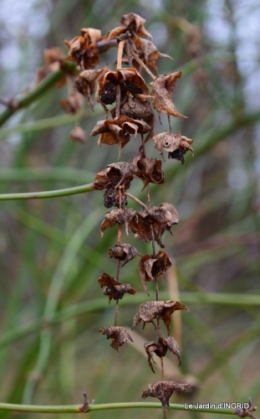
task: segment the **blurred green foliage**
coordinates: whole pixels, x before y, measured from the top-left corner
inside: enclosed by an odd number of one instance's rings
[[[164,235],[164,241],[176,268],[180,300],[185,303],[185,292],[194,293],[194,302],[186,303],[191,311],[181,316],[181,350],[183,362],[178,374],[194,376],[200,381],[200,390],[192,400],[202,402],[247,401],[249,395],[260,405],[259,387],[260,311],[257,305],[242,304],[244,294],[259,295],[260,238],[257,137],[259,139],[259,109],[248,105],[247,82],[238,59],[239,40],[235,1],[223,1],[222,10],[230,34],[223,42],[216,42],[209,29],[209,3],[205,0],[176,2],[169,0],[146,2],[142,1],[102,0],[44,0],[33,3],[30,19],[42,8],[47,7],[48,33],[33,40],[25,33],[18,46],[26,59],[11,71],[1,68],[5,90],[16,77],[23,92],[32,83],[37,69],[43,62],[43,49],[55,45],[65,48],[62,41],[77,35],[82,27],[95,27],[106,33],[119,24],[120,16],[133,11],[147,19],[146,29],[152,33],[159,50],[172,56],[173,60],[160,60],[159,74],[183,69],[183,75],[174,93],[174,102],[180,112],[188,116],[188,120],[174,120],[173,130],[194,139],[195,159],[188,158],[182,167],[180,162],[167,160],[165,164],[166,184],[152,187],[152,205],[166,201],[175,204],[180,216],[179,226],[174,227],[174,237]],[[107,231],[101,240],[98,228],[106,210],[103,206],[102,191],[88,194],[47,200],[1,203],[0,260],[0,329],[0,400],[13,403],[64,404],[81,403],[84,390],[98,403],[140,401],[142,392],[149,383],[160,379],[159,369],[154,376],[148,367],[145,354],[138,351],[134,345],[124,345],[118,356],[98,330],[113,323],[114,305],[109,306],[96,281],[104,271],[115,274],[116,266],[108,257],[107,249],[115,244],[115,230]],[[75,123],[63,116],[58,99],[66,96],[66,87],[48,91],[40,100],[14,117],[3,129],[1,148],[0,193],[58,189],[92,182],[96,172],[117,159],[117,149],[103,145],[101,149],[89,134],[98,119],[103,118],[101,110],[97,105],[94,113],[86,106],[86,117],[81,122],[89,137],[85,145],[71,143],[69,133]],[[130,327],[137,308],[134,296],[119,308],[119,323]],[[142,294],[142,287],[138,277],[137,264],[134,260],[123,269],[124,282],[129,282]],[[227,304],[224,299],[217,304],[203,302],[203,293],[231,293],[233,304]],[[139,149],[134,140],[123,149],[123,159],[128,160]],[[102,56],[102,65],[116,60],[116,50],[112,49]],[[136,331],[147,339],[154,340],[154,332],[149,324],[142,334],[140,326]],[[142,252],[151,252],[148,246],[131,237],[131,242]],[[134,180],[131,192],[144,199],[140,183]],[[112,417],[132,418],[132,411],[114,411]],[[172,298],[167,282],[161,281],[160,288],[166,298]],[[175,417],[199,417],[204,415],[185,412],[174,412]],[[43,414],[16,414],[16,418],[44,418]],[[156,126],[157,133],[167,128],[167,118],[162,117],[162,126]],[[1,411],[1,419],[12,419],[14,414]],[[109,412],[90,414],[94,419],[101,416],[111,417]],[[148,146],[150,156],[157,156],[152,142]],[[148,411],[134,412],[140,419],[147,417]],[[36,50],[35,67],[28,62]],[[201,35],[195,46],[191,43],[196,39],[197,27]],[[174,378],[174,366],[166,378]],[[155,411],[152,417],[161,417],[163,413]],[[41,124],[39,120],[47,118],[49,124]],[[186,401],[176,397],[172,401],[182,402]],[[50,413],[49,418],[59,419]],[[177,361],[169,357],[173,365]]]

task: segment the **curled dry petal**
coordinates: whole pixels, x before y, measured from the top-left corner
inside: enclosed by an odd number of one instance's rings
[[[118,260],[124,261],[125,262],[121,265],[122,267],[131,260],[136,257],[138,253],[137,249],[133,246],[127,243],[120,243],[122,244],[117,244],[114,248],[110,248],[109,251],[109,256],[110,258],[114,258]]]
[[[161,240],[161,237],[165,230],[171,231],[170,229],[171,225],[178,223],[178,214],[176,210],[172,204],[168,203],[164,203],[157,206],[145,209],[141,212],[137,212],[130,222],[130,226],[131,230],[137,238],[144,241],[149,242],[154,238],[160,247],[165,247],[164,246]]]
[[[146,323],[151,323],[155,326],[153,319],[162,319],[165,324],[167,328],[168,333],[170,333],[169,326],[171,322],[171,315],[174,311],[179,310],[187,310],[187,308],[184,304],[170,300],[168,301],[150,301],[143,303],[139,306],[138,311],[134,317],[133,323],[133,327],[138,325],[142,320],[144,328]]]
[[[172,380],[173,381],[161,381],[151,384],[148,385],[148,390],[145,390],[142,395],[142,398],[150,397],[154,397],[159,399],[161,402],[163,407],[169,407],[169,400],[172,395],[174,391],[182,392],[186,392],[189,388],[189,384],[181,384],[176,382]]]
[[[86,135],[85,130],[83,130],[80,126],[76,126],[70,133],[70,139],[75,142],[84,143],[86,140]]]
[[[183,136],[179,133],[175,134],[170,133],[166,131],[155,136],[154,137],[154,145],[157,151],[163,156],[163,151],[168,151],[168,158],[173,158],[179,160],[184,163],[183,155],[189,150],[194,154],[193,147],[192,149],[191,145],[194,141],[185,136]]]
[[[97,78],[101,73],[103,69],[99,69],[97,70],[85,70],[81,72],[75,80],[75,84],[76,88],[80,93],[86,97],[90,107],[91,107],[92,111],[93,109],[94,104],[92,96],[94,92],[95,88],[95,82]]]
[[[71,93],[68,98],[62,98],[60,101],[61,106],[66,113],[72,114],[76,114],[83,106],[83,100],[82,96],[78,93]]]
[[[187,117],[179,113],[176,108],[172,101],[171,97],[175,87],[177,79],[181,77],[182,73],[181,71],[173,73],[166,75],[161,75],[157,77],[154,81],[150,83],[152,87],[152,102],[154,107],[158,112],[162,112],[176,117],[187,118]]]
[[[101,236],[103,236],[104,232],[107,228],[112,227],[116,224],[125,224],[126,226],[126,234],[127,232],[127,226],[135,214],[135,211],[132,209],[116,209],[106,213],[106,214],[101,224]]]
[[[127,143],[130,139],[131,134],[141,133],[142,134],[146,133],[150,130],[150,126],[146,122],[139,120],[135,120],[121,114],[118,118],[111,119],[107,119],[102,121],[98,121],[96,125],[92,131],[90,135],[94,136],[101,133],[98,143],[100,145],[104,143],[109,145],[121,143],[122,149]]]
[[[106,287],[104,291],[104,295],[107,295],[109,298],[109,303],[112,299],[117,300],[122,299],[125,293],[127,293],[133,295],[136,293],[136,290],[132,288],[130,284],[124,284],[120,283],[108,274],[107,273],[103,273],[101,277],[98,279],[99,285],[100,283],[101,288]]]
[[[112,342],[110,346],[118,352],[118,348],[124,344],[125,342],[129,341],[133,342],[133,340],[127,329],[126,329],[122,327],[114,326],[109,326],[111,327],[103,328],[99,329],[99,332],[107,336],[107,339],[112,339]]]
[[[164,357],[169,349],[173,354],[177,356],[179,361],[179,366],[181,365],[180,352],[179,347],[175,339],[174,338],[169,336],[165,339],[164,339],[160,337],[157,342],[149,342],[144,344],[144,347],[148,357],[148,363],[153,373],[154,371],[155,373],[152,363],[156,363],[155,362],[153,358],[153,353],[154,353],[160,358]]]
[[[139,273],[145,292],[149,295],[147,286],[147,282],[152,281],[156,276],[164,275],[166,271],[172,264],[167,253],[163,251],[159,251],[156,256],[152,257],[153,256],[146,255],[141,258],[139,262]]]

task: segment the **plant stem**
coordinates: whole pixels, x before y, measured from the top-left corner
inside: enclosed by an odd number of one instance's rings
[[[93,183],[89,183],[91,184],[88,184],[76,187],[62,189],[58,190],[50,191],[32,192],[28,193],[18,193],[4,194],[0,194],[0,201],[11,200],[18,200],[37,199],[50,198],[66,196],[83,193],[91,192],[96,190]]]
[[[24,412],[47,413],[83,413],[80,409],[82,405],[62,405],[52,406],[30,405],[24,405],[4,403],[0,403],[0,410],[6,410],[18,412]],[[96,411],[116,409],[127,409],[146,408],[161,409],[162,407],[161,403],[147,402],[126,402],[124,403],[111,403],[95,405],[89,405],[87,413]],[[170,404],[170,408],[173,410],[200,412],[209,413],[220,414],[237,415],[234,409],[224,408],[197,408],[196,405],[184,404]]]

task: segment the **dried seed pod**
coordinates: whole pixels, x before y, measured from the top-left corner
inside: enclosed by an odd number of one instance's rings
[[[147,282],[152,281],[156,276],[164,275],[166,271],[172,264],[167,253],[163,251],[159,251],[156,256],[153,257],[149,255],[145,255],[140,259],[138,269],[139,267],[139,273],[145,292],[149,295],[147,286]]]
[[[125,26],[117,27],[115,28],[108,33],[107,38],[107,39],[111,39],[119,37],[120,35],[129,31],[132,35],[136,34],[149,37],[150,38],[152,38],[152,36],[144,27],[144,23],[147,21],[137,14],[133,13],[128,13],[130,14],[126,14],[121,17],[120,22]]]
[[[100,283],[101,288],[106,287],[104,291],[104,295],[107,295],[109,298],[109,304],[112,299],[117,300],[122,299],[125,293],[127,293],[133,295],[136,293],[136,290],[132,288],[130,284],[124,284],[120,283],[108,274],[107,273],[103,273],[101,277],[98,279],[99,285]]]
[[[92,111],[93,109],[94,104],[92,96],[94,92],[95,86],[95,82],[97,78],[101,73],[103,69],[99,69],[97,70],[85,70],[81,72],[75,80],[75,86],[78,92],[79,92],[86,97],[90,107],[91,107]]]
[[[166,131],[155,136],[154,137],[154,145],[157,151],[163,156],[163,152],[164,150],[168,152],[168,157],[179,160],[184,164],[184,154],[189,150],[194,154],[193,148],[191,146],[193,140],[179,134],[181,133],[173,134]]]
[[[163,184],[164,182],[164,174],[162,168],[162,163],[161,161],[154,158],[148,158],[143,155],[138,155],[131,160],[131,162],[137,169],[137,177],[139,177],[143,182],[145,187],[149,184],[147,183]]]
[[[179,361],[179,366],[181,365],[180,352],[179,347],[175,339],[174,338],[169,336],[165,339],[164,339],[160,337],[157,342],[149,342],[144,344],[144,347],[148,357],[148,363],[153,373],[154,372],[155,372],[153,368],[152,362],[155,363],[154,359],[153,358],[153,353],[154,353],[160,358],[164,357],[169,349],[173,354],[177,356]]]
[[[139,239],[149,243],[154,238],[161,248],[165,247],[161,240],[162,235],[166,230],[171,232],[171,225],[178,223],[178,214],[176,210],[172,204],[168,203],[163,203],[158,206],[146,209],[140,212],[136,212],[135,216],[131,220],[129,224],[132,232],[135,233],[135,237]]]
[[[112,227],[116,224],[125,224],[126,232],[127,236],[128,234],[128,224],[135,214],[135,211],[132,209],[116,209],[106,213],[106,214],[103,221],[102,220],[101,229],[101,236],[103,236],[104,232],[107,228]]]
[[[176,117],[187,118],[187,117],[179,113],[176,108],[172,101],[171,97],[173,93],[176,83],[177,79],[181,77],[182,73],[181,71],[173,73],[159,76],[152,82],[150,84],[152,87],[152,103],[154,108],[159,112],[165,113],[172,116]]]
[[[116,163],[110,164],[103,170],[97,173],[95,180],[94,185],[96,189],[102,189],[106,188],[110,186],[117,187],[120,185],[124,186],[125,189],[129,189],[131,182],[136,175],[136,168],[131,164],[127,162],[118,162]]]
[[[71,114],[75,114],[82,108],[84,104],[82,96],[78,93],[71,93],[68,98],[64,98],[60,99],[60,102],[61,106],[66,113]]]
[[[85,130],[84,130],[79,126],[77,126],[71,131],[69,136],[71,140],[75,142],[84,143],[86,140],[86,135]]]
[[[98,65],[100,61],[99,52],[97,47],[96,42],[101,39],[101,31],[96,29],[90,28],[81,28],[81,35],[75,37],[69,41],[65,40],[64,41],[65,44],[69,49],[68,57],[78,64],[83,69],[93,68]]]
[[[109,326],[111,327],[103,328],[99,329],[99,332],[107,336],[107,339],[112,339],[112,342],[110,346],[118,352],[118,348],[124,344],[125,342],[129,341],[133,342],[133,340],[128,331],[128,330],[123,327],[113,326]]]
[[[124,263],[120,266],[122,267],[131,260],[136,257],[138,253],[137,249],[133,246],[127,243],[120,243],[122,244],[117,244],[114,248],[110,248],[109,251],[109,256],[110,258],[114,258],[118,260],[124,261]]]
[[[117,187],[116,189],[113,185],[109,185],[105,193],[104,194],[104,206],[107,208],[115,207],[124,209],[127,204],[128,204],[127,200],[127,196],[122,194],[121,193]]]
[[[150,301],[143,303],[139,305],[138,311],[134,317],[133,323],[133,327],[137,325],[143,320],[143,329],[146,323],[152,323],[156,327],[153,320],[156,319],[162,319],[167,328],[168,334],[170,334],[170,328],[169,328],[171,321],[171,315],[174,311],[179,310],[188,310],[184,304],[170,300],[168,301]]]
[[[181,384],[174,381],[158,381],[158,382],[151,384],[148,385],[148,389],[142,392],[142,398],[153,397],[158,398],[162,404],[164,416],[165,419],[166,417],[166,408],[169,408],[169,400],[172,395],[174,391],[183,392],[187,392],[189,388],[189,384]]]

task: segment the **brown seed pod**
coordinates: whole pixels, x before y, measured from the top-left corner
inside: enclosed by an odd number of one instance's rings
[[[180,352],[179,346],[174,338],[169,336],[165,340],[161,337],[160,337],[157,342],[149,342],[144,344],[144,347],[148,357],[148,363],[152,371],[152,372],[156,373],[155,372],[153,368],[152,362],[155,363],[154,359],[153,358],[153,353],[154,353],[160,358],[164,357],[166,354],[168,350],[178,357],[179,362],[179,366],[181,365]]]
[[[103,236],[104,232],[107,228],[112,227],[117,224],[125,224],[126,233],[128,236],[128,224],[135,214],[135,211],[132,209],[116,209],[106,213],[106,214],[101,224],[101,236]]]
[[[113,326],[109,326],[111,327],[103,328],[99,329],[99,332],[107,336],[107,339],[112,339],[112,342],[110,346],[118,352],[118,348],[124,344],[125,342],[129,341],[133,342],[133,340],[127,329],[123,327]]]
[[[133,323],[133,327],[138,325],[143,320],[143,329],[147,323],[152,323],[156,327],[153,320],[156,319],[162,319],[167,328],[168,334],[170,334],[170,328],[169,328],[171,321],[171,315],[174,311],[179,310],[188,310],[184,304],[170,300],[168,301],[150,301],[143,303],[139,305],[138,311],[134,317]]]
[[[159,251],[156,256],[153,257],[149,255],[144,255],[140,260],[138,265],[140,278],[141,278],[142,282],[145,292],[149,295],[147,286],[147,282],[152,281],[155,277],[159,276],[164,275],[166,271],[172,264],[167,253],[163,251]]]
[[[184,164],[184,154],[189,150],[194,154],[193,148],[191,146],[193,140],[179,134],[181,133],[173,134],[166,131],[155,136],[154,137],[154,145],[157,151],[163,156],[163,151],[168,151],[168,157],[179,160]]]
[[[100,283],[101,288],[106,287],[104,290],[104,295],[107,295],[109,298],[109,304],[112,299],[117,300],[122,299],[125,293],[127,293],[133,295],[136,293],[136,290],[132,288],[130,284],[124,284],[120,283],[108,274],[107,273],[103,273],[101,277],[98,279],[99,285]]]
[[[110,258],[114,258],[118,260],[124,261],[124,263],[120,266],[122,267],[128,263],[131,260],[136,257],[138,253],[137,249],[133,246],[127,243],[120,243],[122,244],[117,244],[114,248],[110,248],[109,251],[109,256]]]

